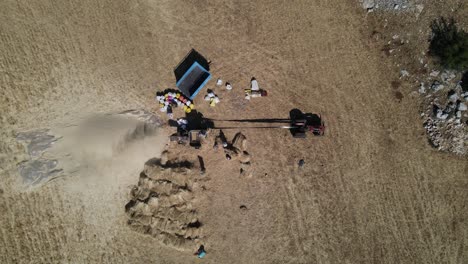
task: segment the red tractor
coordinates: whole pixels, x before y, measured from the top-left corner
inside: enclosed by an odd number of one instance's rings
[[[306,132],[310,132],[316,136],[323,136],[325,132],[325,125],[321,117],[321,115],[308,113],[304,114],[300,113],[303,115],[291,119],[291,126],[290,130],[294,138],[306,138]]]

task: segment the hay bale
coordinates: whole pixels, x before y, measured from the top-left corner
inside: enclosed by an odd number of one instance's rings
[[[245,136],[241,133],[240,132],[236,134],[233,140],[233,147],[238,149],[242,151],[246,151],[247,147],[247,140]]]

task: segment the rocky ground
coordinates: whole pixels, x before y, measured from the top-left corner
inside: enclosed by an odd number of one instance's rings
[[[363,8],[365,8],[368,12],[379,11],[384,11],[389,12],[387,11],[400,12],[402,11],[407,12],[412,12],[421,13],[424,7],[421,0],[359,0]]]
[[[466,155],[468,152],[468,114],[467,110],[468,100],[468,92],[462,90],[460,83],[460,75],[450,71],[445,71],[441,73],[436,70],[430,73],[427,79],[427,83],[422,82],[419,91],[422,97],[423,105],[421,116],[424,121],[424,126],[427,132],[429,141],[438,150],[451,152],[461,155]]]
[[[380,43],[383,54],[382,58],[386,60],[390,59],[393,63],[395,70],[399,71],[398,79],[392,82],[392,86],[395,90],[394,95],[400,101],[406,96],[419,97],[420,103],[421,122],[426,130],[429,144],[440,151],[450,152],[462,156],[468,154],[468,115],[467,108],[468,92],[462,90],[461,81],[463,71],[445,70],[438,65],[437,60],[428,55],[428,46],[431,35],[430,22],[442,16],[450,17],[455,16],[461,28],[468,22],[461,14],[465,14],[467,6],[458,1],[449,1],[445,4],[450,7],[437,11],[424,9],[426,1],[370,1],[362,1],[362,6],[369,11],[380,10],[378,21],[381,25],[379,30],[372,31],[372,37],[375,41]],[[427,13],[425,17],[420,20],[419,16],[423,11]],[[382,36],[382,32],[386,32],[386,36]]]

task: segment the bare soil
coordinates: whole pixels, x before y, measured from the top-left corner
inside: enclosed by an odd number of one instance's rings
[[[203,229],[207,263],[464,263],[468,258],[467,242],[468,163],[466,159],[437,152],[429,146],[418,113],[419,101],[402,88],[397,95],[394,88],[400,72],[383,55],[381,43],[375,43],[374,22],[356,1],[298,1],[290,2],[252,1],[163,1],[91,1],[69,2],[37,1],[3,1],[0,5],[0,120],[1,124],[0,161],[0,263],[200,263],[191,253],[161,244],[156,238],[133,231],[129,225],[125,207],[146,161],[162,152],[165,141],[134,146],[155,148],[139,156],[140,168],[133,158],[127,167],[125,162],[134,149],[122,156],[111,156],[89,176],[107,175],[101,181],[99,177],[63,177],[38,188],[23,190],[16,165],[27,157],[14,136],[16,132],[42,128],[63,129],[85,115],[143,108],[159,112],[153,100],[155,91],[174,86],[173,68],[192,47],[211,59],[211,74],[233,84],[232,92],[217,88],[213,80],[207,85],[221,97],[221,103],[211,109],[200,95],[195,101],[198,110],[209,118],[286,118],[293,107],[322,114],[327,124],[326,136],[303,139],[293,139],[287,130],[241,130],[247,139],[252,165],[252,177],[240,174],[238,161],[226,161],[223,154],[207,146],[199,151],[189,150],[184,154],[194,161],[199,154],[204,157],[206,172],[198,198],[194,201]],[[268,92],[268,97],[245,101],[243,93],[253,75]],[[446,7],[439,3],[426,3],[427,16],[433,16]],[[159,135],[164,138],[173,130],[165,127]],[[225,135],[232,139],[237,131],[229,131]],[[304,158],[305,165],[298,169],[297,162]],[[385,38],[388,31],[379,31]]]

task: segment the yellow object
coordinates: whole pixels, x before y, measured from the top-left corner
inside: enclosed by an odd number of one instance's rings
[[[186,113],[190,113],[192,110],[192,109],[188,107],[185,111]]]
[[[188,108],[185,104],[183,107],[184,111],[187,111]]]
[[[166,99],[168,96],[167,92],[164,96]]]
[[[213,107],[217,104],[216,103],[214,99],[212,97],[210,100],[210,106]]]
[[[194,104],[191,104],[189,107],[192,109],[194,109]]]
[[[180,96],[180,93],[177,93],[176,96],[177,100]]]

